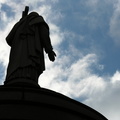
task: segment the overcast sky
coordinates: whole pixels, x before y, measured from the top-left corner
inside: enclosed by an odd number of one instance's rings
[[[87,105],[93,108],[98,111],[104,115],[110,120],[120,120],[120,57],[120,0],[0,0],[0,83],[3,84],[6,72],[9,56],[10,49],[5,40],[5,38],[15,23],[20,19],[25,6],[27,5],[30,7],[30,11],[35,11],[42,15],[48,24],[50,28],[50,35],[54,50],[57,54],[57,58],[54,63],[50,62],[46,54],[45,58],[46,66],[46,70],[39,78],[39,83],[41,87],[47,88],[58,92],[70,97]]]

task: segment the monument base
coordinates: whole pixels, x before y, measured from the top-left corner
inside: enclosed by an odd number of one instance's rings
[[[0,120],[38,120],[42,119],[47,120],[107,120],[104,116],[99,113],[91,108],[83,104],[61,94],[50,90],[38,87],[34,88],[30,87],[26,88],[27,87],[18,87],[8,86],[2,85],[4,86],[0,86]]]

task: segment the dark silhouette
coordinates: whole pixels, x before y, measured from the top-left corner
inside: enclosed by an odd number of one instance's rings
[[[38,84],[38,78],[42,73],[45,69],[44,56],[44,49],[46,53],[47,53],[50,60],[50,61],[54,61],[56,55],[52,47],[49,35],[49,28],[47,24],[44,20],[42,16],[35,12],[32,12],[29,14],[28,15],[29,7],[27,7],[26,6],[25,11],[23,11],[22,17],[19,22],[16,23],[6,38],[6,40],[8,44],[11,48],[10,56],[7,71],[6,79],[4,83],[6,84],[4,85],[15,84],[19,84],[19,86],[22,82],[22,85],[29,84]]]
[[[49,35],[49,28],[47,24],[44,20],[42,16],[35,12],[32,12],[28,15],[29,7],[26,7],[19,22],[17,22],[7,37],[6,40],[8,44],[11,48],[10,59],[8,66],[6,78],[5,83],[5,85],[0,85],[0,120],[36,120],[44,119],[45,120],[108,120],[103,115],[91,108],[87,106],[68,97],[61,94],[44,88],[40,88],[38,84],[38,78],[41,73],[45,70],[44,56],[43,51],[44,53],[44,49],[48,55],[49,59],[54,62],[56,55],[53,50],[50,40]]]

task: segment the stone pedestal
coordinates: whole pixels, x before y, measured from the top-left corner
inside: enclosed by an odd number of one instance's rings
[[[91,108],[81,103],[67,97],[59,93],[49,90],[38,87],[18,87],[6,86],[2,85],[4,86],[0,86],[0,120],[107,120],[104,116],[99,113]]]

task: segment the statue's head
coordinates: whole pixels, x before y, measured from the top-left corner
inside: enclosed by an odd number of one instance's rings
[[[28,15],[33,16],[38,16],[40,15],[36,12],[32,12]]]

